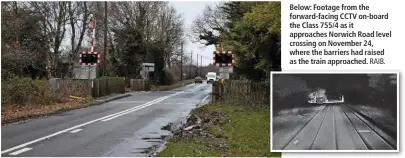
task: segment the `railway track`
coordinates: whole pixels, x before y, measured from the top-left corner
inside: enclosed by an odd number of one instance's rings
[[[397,150],[397,141],[388,135],[381,129],[375,126],[360,115],[350,107],[344,104],[332,105],[324,104],[322,109],[315,113],[312,117],[295,135],[291,140],[287,142],[281,150],[356,150]]]

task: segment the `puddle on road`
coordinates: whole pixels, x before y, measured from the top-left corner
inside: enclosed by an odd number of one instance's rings
[[[163,116],[157,118],[151,122],[143,128],[135,133],[131,136],[125,139],[122,143],[118,145],[111,151],[107,152],[104,156],[111,157],[109,156],[116,157],[128,156],[133,157],[150,157],[154,156],[159,152],[163,150],[166,143],[167,138],[172,135],[172,131],[174,131],[180,127],[187,119],[190,112],[196,106],[188,106],[191,108],[183,109],[179,112],[174,113],[170,116],[163,117]]]
[[[133,151],[131,151],[131,154],[133,154],[137,156],[144,156],[149,157],[153,156],[158,152],[159,152],[164,149],[164,146],[166,143],[167,138],[171,135],[172,135],[171,131],[177,129],[186,118],[184,117],[185,118],[181,119],[175,123],[171,122],[161,128],[159,132],[151,132],[144,134],[140,134],[142,137],[136,141],[136,144],[132,144],[130,145],[134,145]]]

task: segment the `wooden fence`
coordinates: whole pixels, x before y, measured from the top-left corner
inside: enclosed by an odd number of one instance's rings
[[[112,94],[125,93],[125,87],[126,87],[124,78],[114,77],[109,78],[103,78],[90,80],[84,79],[51,79],[49,83],[50,87],[58,94],[62,97],[77,96],[82,97],[91,96],[96,98]]]
[[[149,91],[151,87],[151,81],[146,79],[131,79],[130,82],[131,91]]]
[[[59,80],[59,91],[63,97],[68,97],[72,95],[73,96],[85,97],[92,93],[91,83],[90,80],[74,79],[63,79]]]
[[[94,82],[94,89],[93,87],[94,92],[92,93],[95,98],[104,96],[108,95],[113,94],[125,93],[125,86],[126,88],[125,78],[117,77],[108,77],[110,78],[105,78],[95,79]]]
[[[224,102],[228,104],[238,105],[261,106],[269,106],[270,102],[270,87],[268,83],[262,82],[258,82],[239,80],[225,80],[222,82],[218,81],[213,84],[213,101],[215,102],[219,101]]]

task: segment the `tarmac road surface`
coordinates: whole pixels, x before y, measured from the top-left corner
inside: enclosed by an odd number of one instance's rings
[[[172,90],[159,92],[149,92],[140,94],[134,93],[131,96],[99,105],[67,112],[44,118],[35,119],[21,124],[17,124],[3,125],[1,131],[1,156],[14,157],[12,156],[33,157],[102,157],[106,156],[123,157],[141,157],[148,156],[150,149],[157,147],[163,143],[162,139],[169,134],[169,131],[160,129],[172,122],[175,124],[182,121],[187,117],[191,110],[197,107],[197,105],[207,103],[211,99],[210,94],[212,89],[211,84],[202,83],[204,84],[193,84]]]

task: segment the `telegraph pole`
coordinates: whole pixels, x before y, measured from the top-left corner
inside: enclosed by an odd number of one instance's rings
[[[190,73],[190,79],[192,79],[191,73],[192,65],[192,58],[193,52],[191,50],[191,58],[189,71]]]
[[[202,56],[200,56],[200,66],[201,68],[202,64]],[[200,75],[201,77],[201,73],[202,69],[200,68]],[[198,60],[198,59],[197,58],[197,60]]]
[[[198,68],[199,70],[198,65],[198,53],[197,55],[197,64],[196,75],[198,75]]]
[[[181,72],[181,82],[183,79],[183,43],[181,43],[181,55],[180,53],[181,57],[181,64],[180,62],[181,66],[180,65]]]
[[[105,8],[104,21],[104,51],[102,61],[103,59],[103,76],[106,76],[106,65],[107,65],[106,63],[107,59],[106,61],[107,51],[107,31],[108,27],[107,22],[107,12],[108,8],[107,1],[105,1],[104,8]]]

